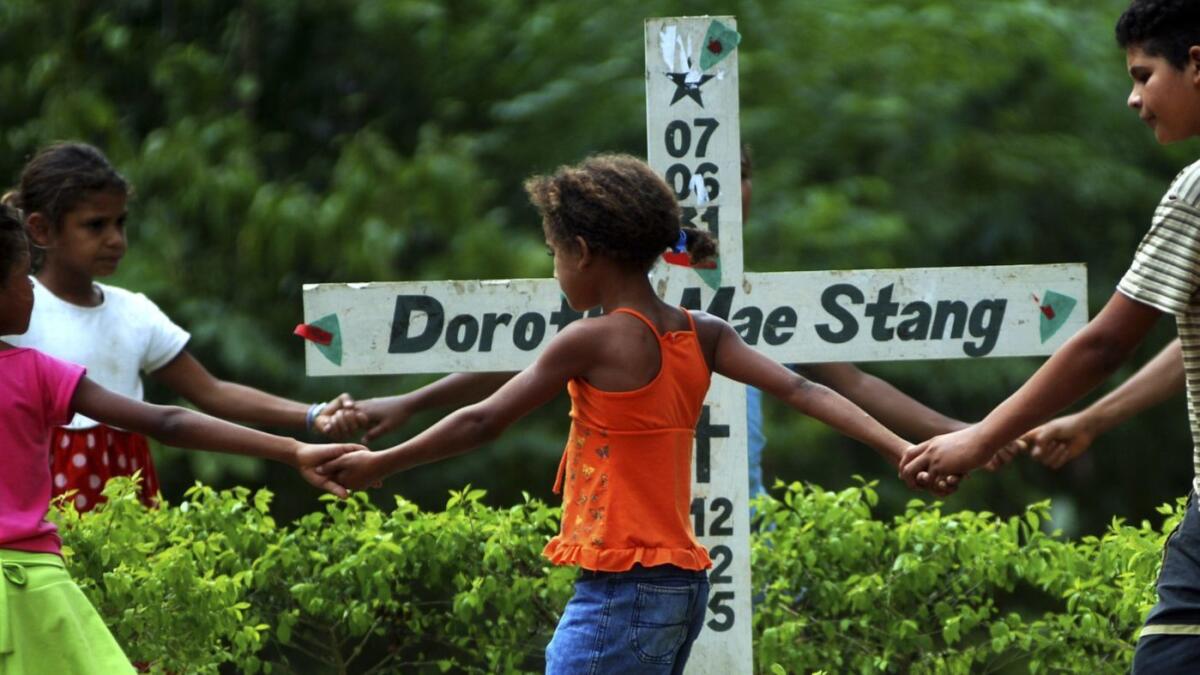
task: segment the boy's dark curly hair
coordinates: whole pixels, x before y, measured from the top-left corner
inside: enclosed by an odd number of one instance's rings
[[[6,284],[14,268],[22,258],[30,254],[29,243],[20,211],[8,205],[0,204],[0,287]]]
[[[581,237],[594,252],[644,271],[649,269],[662,253],[676,244],[683,229],[687,234],[687,251],[694,264],[716,256],[716,240],[707,231],[690,227],[681,227],[679,207],[673,192],[662,179],[640,159],[625,154],[605,154],[591,157],[577,165],[560,167],[552,175],[532,177],[525,182],[525,189],[542,216],[546,234],[559,244],[573,246],[576,237]]]
[[[1190,60],[1188,53],[1191,46],[1200,45],[1200,4],[1192,0],[1134,0],[1117,21],[1115,31],[1117,42],[1122,49],[1139,48],[1148,55],[1161,57],[1178,69],[1184,69]]]

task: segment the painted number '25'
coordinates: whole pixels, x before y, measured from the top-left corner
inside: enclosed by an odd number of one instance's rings
[[[736,619],[736,611],[726,603],[732,603],[735,599],[736,595],[734,591],[716,590],[718,584],[729,584],[733,582],[733,577],[726,573],[733,561],[733,553],[730,547],[725,545],[713,546],[710,552],[715,566],[709,578],[714,590],[709,597],[708,608],[713,615],[706,624],[709,628],[717,632],[724,632],[729,630],[734,626]]]

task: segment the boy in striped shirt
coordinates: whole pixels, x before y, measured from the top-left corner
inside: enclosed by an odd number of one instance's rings
[[[1174,315],[1182,344],[1196,475],[1200,476],[1200,239],[1200,161],[1180,172],[1155,210],[1150,229],[1137,248],[1132,264],[1106,306],[1087,326],[1058,350],[1019,390],[978,423],[963,430],[934,438],[908,450],[901,463],[901,476],[912,486],[927,487],[943,475],[962,474],[986,464],[1002,446],[1044,421],[1097,386],[1124,362],[1162,314]],[[1115,37],[1126,53],[1128,71],[1134,83],[1127,104],[1149,125],[1159,142],[1165,144],[1200,136],[1200,4],[1192,0],[1134,0],[1117,22]],[[1200,518],[1196,499],[1200,478],[1194,478],[1188,509],[1179,529],[1169,540],[1158,582],[1158,602],[1147,617],[1134,658],[1134,673],[1193,673],[1200,665]]]

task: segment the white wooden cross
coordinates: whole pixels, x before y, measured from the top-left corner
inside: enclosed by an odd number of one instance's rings
[[[720,267],[700,270],[660,261],[652,276],[657,293],[670,302],[711,312],[729,320],[747,342],[782,363],[801,363],[1048,355],[1086,323],[1086,268],[1082,264],[754,274],[743,272],[737,34],[733,17],[686,17],[645,21],[648,161],[678,193],[686,220],[718,233]],[[306,347],[307,372],[317,376],[522,370],[550,339],[582,314],[569,309],[553,279],[525,279],[305,285],[304,315],[319,342]],[[721,674],[752,672],[746,417],[745,387],[716,375],[697,428],[692,512],[695,530],[714,560],[705,629],[693,650],[687,673]]]

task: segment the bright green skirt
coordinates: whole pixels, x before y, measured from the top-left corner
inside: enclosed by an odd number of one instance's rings
[[[61,558],[57,555],[0,549],[0,673],[7,675],[26,675],[123,674],[136,672],[94,608],[68,574]]]

